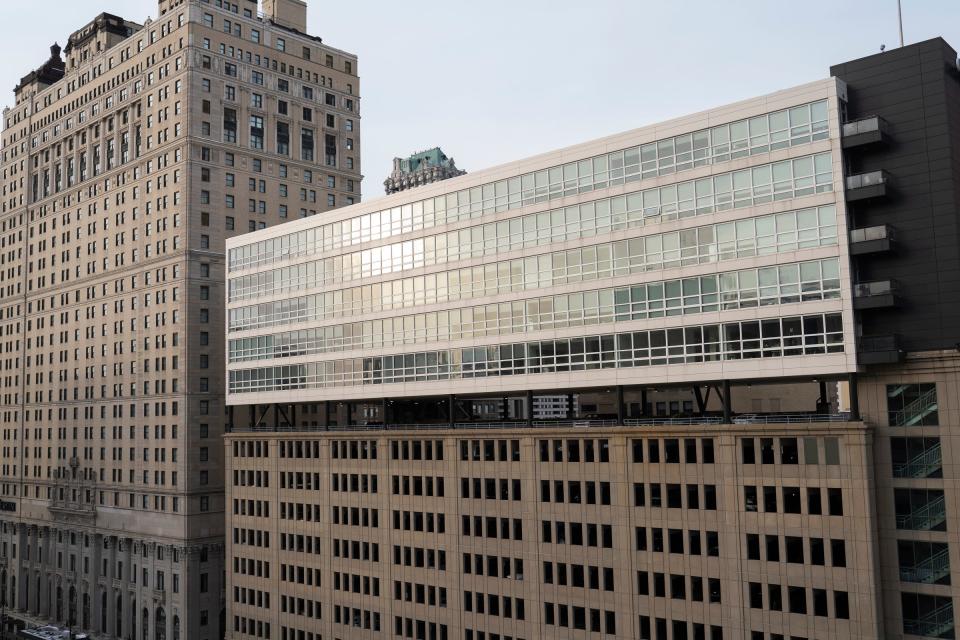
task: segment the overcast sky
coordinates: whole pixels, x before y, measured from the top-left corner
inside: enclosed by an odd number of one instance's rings
[[[475,170],[825,77],[831,64],[898,46],[896,0],[438,0],[432,1],[346,0],[308,0],[308,31],[331,45],[359,55],[363,188],[365,198],[379,197],[393,157],[440,145],[465,170]],[[68,35],[104,10],[138,22],[156,14],[156,0],[0,0],[0,88],[4,93],[3,105],[13,103],[12,89],[20,77],[46,60],[54,40],[63,45]],[[905,37],[907,44],[939,35],[960,48],[960,3],[956,0],[903,0]]]

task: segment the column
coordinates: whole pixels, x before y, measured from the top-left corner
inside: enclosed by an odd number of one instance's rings
[[[729,424],[732,422],[731,393],[730,380],[724,380],[722,384],[723,394],[723,424]]]
[[[527,417],[526,421],[528,427],[532,426],[533,420],[534,411],[533,404],[533,392],[529,390],[526,393],[526,411]]]
[[[858,387],[858,376],[856,372],[853,372],[848,374],[850,408],[849,417],[850,421],[860,421],[861,419],[859,406]]]
[[[92,557],[92,589],[90,589],[90,617],[89,621],[90,629],[100,634],[102,621],[101,600],[103,591],[100,586],[99,580],[99,576],[102,569],[101,557],[103,553],[104,540],[102,534],[93,534],[93,541],[94,547]]]
[[[28,544],[27,539],[27,528],[23,525],[18,525],[15,530],[17,538],[17,543],[20,550],[20,568],[17,572],[18,579],[17,586],[17,595],[15,606],[18,610],[25,611],[28,607],[29,588],[33,581],[33,577],[30,573],[29,564],[29,558],[23,558],[23,553]]]
[[[121,555],[124,563],[124,569],[121,575],[121,593],[123,600],[123,625],[122,634],[126,637],[132,637],[135,618],[133,617],[135,612],[131,602],[129,587],[130,584],[129,579],[132,569],[132,540],[126,537],[122,542],[123,546]]]
[[[108,586],[105,590],[107,599],[106,616],[106,637],[115,637],[116,633],[115,623],[116,617],[116,603],[117,593],[115,589]],[[112,577],[108,577],[108,585],[112,584]],[[110,572],[115,571],[111,563]],[[111,545],[113,544],[111,540]]]
[[[624,404],[624,389],[622,385],[618,385],[616,389],[617,417],[617,424],[621,426],[624,424],[625,409]]]
[[[456,396],[452,394],[448,396],[448,425],[452,430],[455,426],[455,412]]]
[[[146,638],[152,640],[156,637],[155,604],[152,599],[144,595],[143,597],[144,603],[137,606],[140,610],[139,629],[139,633],[143,634],[143,629],[147,629]],[[142,613],[144,608],[148,609],[146,619],[143,618]],[[146,590],[140,591],[145,594],[149,592]]]

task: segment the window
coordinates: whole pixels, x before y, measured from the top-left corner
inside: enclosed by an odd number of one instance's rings
[[[276,133],[277,145],[277,153],[281,155],[289,155],[289,144],[290,140],[289,125],[284,122],[277,122],[277,129]]]
[[[285,51],[285,39],[281,38],[276,38],[276,49],[279,51]]]
[[[916,426],[937,425],[939,420],[936,385],[931,382],[921,384],[909,384],[887,385],[887,402],[888,418],[890,426]]]
[[[807,613],[807,605],[805,589],[806,588],[800,587],[788,586],[788,593],[789,609],[790,613],[805,614]]]
[[[843,516],[843,509],[842,490],[839,488],[829,488],[828,493],[829,514],[832,516]]]
[[[254,116],[250,116],[250,147],[254,149],[263,149],[264,139],[264,123],[262,117],[253,115]]]
[[[224,108],[223,122],[224,140],[225,142],[236,143],[237,139],[237,113],[235,109],[229,108]]]
[[[301,131],[301,160],[314,161],[314,133],[312,129],[304,128]]]

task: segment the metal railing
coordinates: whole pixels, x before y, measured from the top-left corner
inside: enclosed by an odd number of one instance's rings
[[[916,399],[910,402],[904,409],[894,412],[891,422],[891,426],[912,426],[938,409],[937,396],[935,386]]]
[[[918,619],[904,619],[903,626],[904,632],[911,635],[939,638],[954,628],[953,608],[952,603],[948,602],[940,607],[924,615]]]
[[[846,189],[855,189],[883,184],[887,182],[889,178],[885,171],[880,170],[846,177]]]
[[[815,423],[846,422],[850,420],[850,414],[846,412],[833,414],[803,413],[805,414],[743,414],[733,417],[733,424],[780,424]]]
[[[850,230],[850,238],[853,243],[863,242],[888,239],[894,239],[894,233],[893,228],[889,225],[879,225],[877,226],[855,229]]]
[[[907,514],[896,515],[896,519],[897,529],[909,530],[928,531],[932,529],[945,521],[945,499],[943,495]]]
[[[936,471],[942,468],[942,460],[941,445],[938,443],[930,448],[925,450],[908,461],[894,466],[894,477],[911,478],[922,478],[929,477],[931,473]]]
[[[910,567],[900,567],[900,580],[906,582],[925,583],[929,584],[934,583],[941,579],[950,573],[949,551],[948,547],[915,564]]]
[[[861,337],[859,341],[859,350],[866,353],[892,351],[899,351],[900,347],[900,339],[898,334],[885,334],[887,335],[869,336]]]
[[[878,131],[882,132],[886,130],[885,121],[877,115],[868,117],[845,123],[842,126],[842,134],[844,137],[866,133],[870,133]]]
[[[631,419],[624,419],[624,426],[684,426],[708,424],[722,424],[722,418],[714,416],[691,416],[689,417],[659,417]]]
[[[301,432],[343,431],[358,432],[399,431],[482,430],[509,429],[569,429],[626,426],[624,427],[717,425],[724,424],[722,416],[690,416],[686,417],[657,417],[624,419],[621,425],[616,419],[591,419],[515,421],[457,422],[452,425],[446,422],[438,423],[382,424],[313,426],[282,425],[278,427],[263,425],[251,427],[235,427],[234,432],[276,432],[280,433]],[[732,418],[731,424],[796,424],[842,422],[850,421],[849,413],[829,414],[808,413],[804,414],[742,414]]]

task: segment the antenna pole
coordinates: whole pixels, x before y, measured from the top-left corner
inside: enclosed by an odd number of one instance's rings
[[[904,45],[903,26],[901,0],[897,0],[898,10],[898,17],[899,33],[900,45],[901,49]]]

